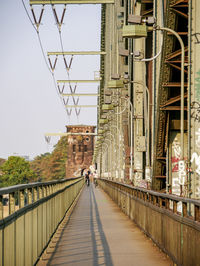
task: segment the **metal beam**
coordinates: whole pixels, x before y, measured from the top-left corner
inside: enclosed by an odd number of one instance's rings
[[[44,5],[61,4],[114,4],[115,1],[113,0],[31,0],[29,1],[30,5]]]
[[[87,135],[85,136],[89,135],[90,137],[90,135],[95,136],[99,135],[96,133],[89,133],[79,132],[81,133],[77,132],[75,133],[71,132],[67,132],[65,133],[46,133],[43,135],[48,136],[63,136],[78,135]]]
[[[57,80],[57,83],[96,83],[102,81],[99,79],[95,80]]]
[[[66,108],[79,108],[86,107],[87,109],[87,107],[91,108],[95,108],[100,106],[98,105],[65,105]]]
[[[88,93],[83,94],[79,93],[81,94],[74,93],[70,93],[72,94],[68,93],[70,94],[64,93],[60,94],[63,96],[79,96],[77,97],[82,96],[100,96],[100,94],[88,94],[90,93],[86,94]]]
[[[106,52],[102,51],[69,51],[65,52],[47,52],[48,57],[50,55],[106,55]]]

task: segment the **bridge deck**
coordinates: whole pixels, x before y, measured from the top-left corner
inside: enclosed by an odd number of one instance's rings
[[[68,223],[64,227],[59,240],[54,251],[48,251],[49,260],[44,259],[38,264],[43,265],[74,265],[78,266],[91,265],[106,265],[110,266],[115,265],[132,265],[141,266],[148,265],[157,266],[173,265],[172,261],[154,245],[152,241],[143,234],[138,228],[116,205],[100,188],[94,188],[93,183],[89,187],[85,187],[75,208]]]

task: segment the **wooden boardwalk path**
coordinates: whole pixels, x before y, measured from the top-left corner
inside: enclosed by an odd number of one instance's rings
[[[173,265],[172,261],[154,245],[154,243],[141,232],[138,228],[118,207],[100,188],[94,188],[93,183],[89,187],[85,187],[71,216],[68,223],[64,227],[55,248],[52,252],[48,251],[48,259],[40,261],[40,265],[55,265],[94,266],[98,265],[117,266],[147,266],[166,266]]]

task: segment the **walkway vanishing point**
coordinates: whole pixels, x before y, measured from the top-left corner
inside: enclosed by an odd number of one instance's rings
[[[123,266],[123,265],[130,266],[142,266],[146,265],[151,266],[168,266],[173,264],[167,255],[160,251],[150,239],[143,234],[140,230],[119,208],[109,197],[106,193],[102,191],[98,186],[96,189],[92,183],[89,187],[84,187],[77,204],[70,218],[65,219],[62,226],[58,233],[60,239],[57,239],[57,235],[53,238],[49,247],[40,261],[37,265],[73,265],[88,266],[92,265]]]

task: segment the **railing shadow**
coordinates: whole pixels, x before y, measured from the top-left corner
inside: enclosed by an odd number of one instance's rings
[[[54,250],[51,255],[50,259],[48,260],[47,265],[91,265],[95,266],[106,265],[113,266],[112,260],[109,247],[102,225],[99,212],[98,206],[95,195],[93,186],[91,183],[90,187],[86,187],[83,191],[79,202],[68,222],[62,232]]]

